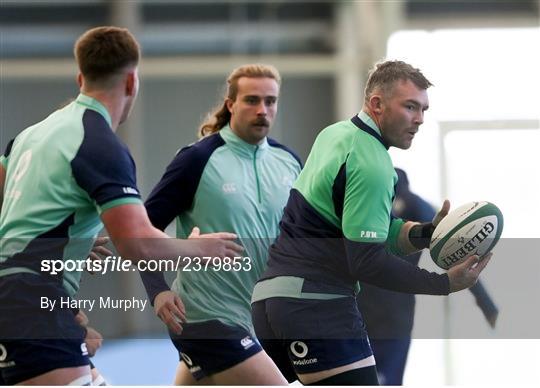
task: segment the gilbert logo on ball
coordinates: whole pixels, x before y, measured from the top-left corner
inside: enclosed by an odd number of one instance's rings
[[[501,211],[493,204],[489,202],[470,202],[452,211],[438,224],[432,236],[430,244],[430,253],[433,260],[438,266],[444,269],[449,269],[457,262],[474,254],[482,256],[489,252],[493,249],[500,237],[503,229],[503,217]]]

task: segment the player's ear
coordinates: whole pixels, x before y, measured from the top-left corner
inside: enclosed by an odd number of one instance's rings
[[[83,81],[83,77],[81,72],[80,71],[77,75],[77,83],[80,89],[81,87],[82,89]]]
[[[125,92],[126,96],[135,96],[138,92],[138,83],[139,81],[138,76],[137,69],[134,69],[127,72],[125,82]]]
[[[373,112],[377,114],[381,114],[383,109],[383,103],[382,98],[379,94],[374,94],[369,98],[368,103],[371,110]]]
[[[234,102],[232,99],[228,98],[225,100],[225,104],[229,112],[232,113],[232,109]]]

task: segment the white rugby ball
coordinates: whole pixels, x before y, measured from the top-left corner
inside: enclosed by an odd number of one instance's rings
[[[462,259],[477,254],[481,257],[493,249],[500,237],[503,229],[503,216],[497,206],[489,202],[470,202],[450,212],[437,226],[432,236],[430,244],[430,253],[433,260],[438,266],[446,270]]]

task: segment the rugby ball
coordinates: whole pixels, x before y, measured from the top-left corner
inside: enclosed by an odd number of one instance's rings
[[[489,202],[470,202],[450,212],[435,228],[430,244],[430,254],[436,265],[446,270],[462,259],[477,254],[481,257],[493,249],[500,237],[503,229],[503,217],[501,211],[493,204]]]

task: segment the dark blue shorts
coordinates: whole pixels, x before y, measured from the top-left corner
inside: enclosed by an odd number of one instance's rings
[[[228,326],[217,319],[203,322],[183,324],[183,331],[180,336],[170,333],[172,341],[179,352],[180,360],[185,362],[194,378],[198,380],[230,368],[260,352],[262,348],[258,341],[245,329],[239,326]]]
[[[57,299],[67,296],[62,286],[34,274],[22,273],[0,277],[0,373],[5,383],[11,385],[59,368],[84,366],[90,364],[84,342],[85,330],[74,321],[72,310],[68,309],[55,308],[51,311],[41,308],[40,302],[42,297]]]
[[[302,374],[323,371],[352,363],[373,355],[363,321],[354,297],[346,297],[328,300],[318,300],[277,297],[267,299],[253,303],[252,308],[253,323],[257,337],[264,349],[273,360],[289,382],[294,381],[297,373]]]

